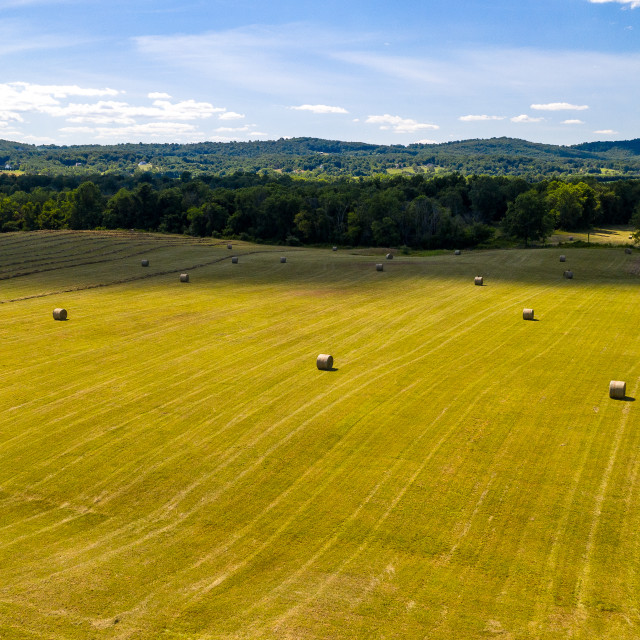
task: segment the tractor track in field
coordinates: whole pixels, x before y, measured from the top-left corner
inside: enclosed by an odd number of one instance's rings
[[[46,271],[40,267],[47,267],[51,265],[62,265],[58,268],[63,269],[71,267],[80,266],[88,263],[79,263],[76,261],[84,256],[99,253],[95,248],[87,251],[80,252],[67,259],[50,259],[55,253],[29,262],[35,263],[40,262],[41,264],[31,267],[32,271],[24,271],[15,273],[16,270],[7,270],[6,268],[15,266],[25,268],[27,263],[23,262],[7,263],[0,267],[0,280],[5,280],[25,275],[30,275]],[[144,245],[138,244],[126,243],[111,243],[110,246],[121,246],[117,250],[100,253],[99,258],[116,254],[122,254],[124,246],[131,248],[137,248]],[[104,260],[101,262],[108,262],[111,260]],[[44,260],[50,260],[47,262],[41,262]],[[72,263],[74,264],[68,265],[64,263]],[[59,253],[66,253],[62,251]]]
[[[39,580],[48,583],[52,588],[76,577],[73,572],[93,567],[98,575],[112,557],[128,553],[137,548],[141,558],[147,558],[144,542],[150,540],[165,544],[164,533],[170,533],[176,537],[181,531],[180,527],[196,514],[201,517],[224,493],[230,492],[237,486],[243,487],[247,479],[260,476],[255,471],[266,458],[274,456],[296,434],[290,435],[285,428],[298,427],[295,419],[306,419],[299,429],[305,430],[318,417],[326,419],[332,416],[331,410],[345,398],[356,397],[351,393],[341,395],[343,384],[323,391],[301,407],[295,406],[292,422],[289,426],[284,418],[279,425],[266,425],[266,429],[274,437],[264,441],[264,423],[259,427],[253,423],[257,410],[250,401],[238,408],[238,416],[231,414],[231,421],[220,426],[212,416],[211,423],[185,426],[185,430],[171,440],[149,449],[147,456],[128,460],[126,468],[117,469],[112,475],[94,480],[77,498],[77,505],[53,505],[46,511],[23,519],[22,522],[37,522],[39,518],[47,518],[40,529],[30,531],[11,540],[6,535],[7,547],[15,541],[24,544],[25,540],[52,532],[87,514],[94,514],[113,519],[110,525],[101,529],[96,526],[95,534],[87,540],[77,537],[79,547],[56,547],[55,552],[64,556],[64,562],[60,562],[61,569],[52,571],[53,566],[47,568],[44,577],[36,572],[31,579],[25,571],[22,583],[15,582],[22,588],[22,594],[34,593]],[[235,623],[246,619],[247,625],[240,627],[248,637],[250,631],[266,636],[274,632],[293,633],[290,626],[298,621],[298,615],[309,613],[311,607],[320,612],[327,599],[338,593],[343,579],[358,572],[350,567],[356,563],[358,568],[376,560],[371,554],[376,547],[376,541],[389,527],[388,520],[400,506],[405,507],[404,499],[409,491],[409,498],[423,482],[420,473],[431,472],[430,460],[433,467],[450,449],[456,426],[449,427],[448,405],[442,411],[430,424],[442,423],[446,415],[446,433],[438,432],[429,434],[434,440],[439,439],[432,450],[427,450],[424,440],[426,433],[417,431],[417,440],[410,443],[397,454],[397,460],[391,460],[388,469],[383,469],[379,478],[368,481],[362,488],[364,502],[349,506],[346,518],[314,539],[291,571],[284,572],[277,566],[275,576],[282,576],[286,579],[273,580],[268,592],[261,583],[256,586],[254,597],[235,612]],[[172,609],[167,615],[170,621],[189,614],[188,609],[206,599],[222,585],[222,591],[235,588],[262,559],[261,554],[266,558],[287,539],[287,530],[324,492],[338,481],[342,481],[346,486],[357,477],[360,469],[355,463],[366,446],[377,438],[384,426],[369,419],[379,404],[375,405],[357,419],[332,446],[312,459],[310,465],[293,476],[293,481],[258,509],[251,511],[249,519],[240,521],[240,526],[229,531],[202,554],[186,555],[186,565],[162,579],[156,577],[148,584],[144,594],[134,601],[135,606],[127,605],[126,620],[119,629],[120,638],[136,633],[163,599],[158,596],[174,597]],[[380,332],[373,351],[367,353],[374,366],[350,379],[358,381],[353,393],[368,396],[384,375],[401,376],[404,367],[420,361],[429,366],[430,375],[436,376],[447,368],[448,348],[457,337],[479,328],[484,333],[481,323],[506,310],[518,305],[523,296],[509,293],[509,300],[501,299],[498,307],[489,305],[479,312],[475,306],[471,313],[452,328],[448,328],[411,351],[406,349],[404,340],[421,332],[418,323],[405,333],[401,319],[394,316],[394,310],[383,309],[384,316],[376,318],[384,329]],[[164,504],[138,516],[137,520],[127,520],[118,516],[113,508],[101,509],[119,493],[135,486],[140,477],[135,476],[139,461],[150,461],[142,473],[150,473],[161,468],[169,460],[179,459],[175,450],[196,436],[198,444],[212,441],[218,434],[245,420],[250,430],[243,430],[240,437],[219,456],[219,452],[211,453],[212,447],[205,447],[205,461],[220,458],[220,462],[204,475],[192,474],[190,480],[195,480],[193,484],[177,485],[175,493],[169,492]],[[615,422],[608,445],[589,445],[574,458],[580,469],[572,468],[567,486],[560,495],[560,503],[564,501],[570,489],[572,495],[584,487],[581,479],[584,463],[593,448],[602,449],[602,467],[598,467],[597,481],[592,482],[595,489],[586,530],[589,534],[583,564],[579,570],[578,597],[579,605],[587,608],[596,578],[600,575],[597,564],[591,565],[591,560],[598,557],[601,521],[605,517],[609,492],[613,491],[613,483],[628,430],[624,416],[616,427]],[[506,495],[511,489],[510,485],[496,487],[491,471],[500,457],[509,454],[514,458],[512,483],[517,485],[526,474],[525,455],[520,458],[521,449],[513,434],[508,433],[496,448],[494,457],[488,460],[483,482],[473,486],[461,508],[445,552],[436,561],[437,567],[450,564],[461,544],[463,551],[467,544],[464,538],[481,526],[488,507],[503,503],[495,494]],[[230,340],[228,344],[240,342],[242,352],[249,350],[256,354],[255,363],[249,362],[249,368],[238,372],[224,384],[230,388],[240,385],[265,364],[262,355],[276,349],[284,361],[296,356],[296,345],[288,343],[285,337],[278,336],[265,345],[269,329],[261,324],[258,331],[254,325],[251,331],[255,340],[245,347],[243,343],[245,338]],[[96,451],[106,452],[116,441],[124,446],[138,435],[144,435],[144,430],[132,417],[133,434],[126,428],[129,420],[121,425],[122,431],[113,430],[113,436],[108,443],[99,439],[103,436],[98,430],[89,429],[86,435],[90,440],[70,442],[73,446],[59,454],[60,470],[52,461],[43,459],[38,464],[43,471],[52,471],[53,475],[74,470],[73,450],[95,440],[98,446],[88,455],[94,455]],[[177,371],[167,376],[166,396],[158,408],[172,410],[169,397],[180,391],[182,404],[203,406],[209,400],[203,391],[207,384],[206,375],[213,371],[180,372],[181,356],[177,354]],[[458,425],[472,413],[479,402],[495,389],[489,373],[481,373],[464,382],[459,394],[472,397],[456,417]],[[552,553],[540,555],[544,567],[535,583],[543,593],[544,602],[536,617],[548,614],[553,605],[546,595],[552,596],[553,581],[557,579],[555,562],[551,560]],[[514,359],[513,375],[554,346],[576,326],[577,321],[563,327],[562,335],[551,334],[546,338],[555,342],[542,344],[545,350],[536,355],[527,345],[522,356],[523,363]],[[465,352],[465,358],[478,361],[480,354],[484,357],[502,349],[508,341],[509,328],[502,330],[494,336],[495,340],[490,351],[472,348]],[[512,593],[519,588],[518,576],[511,577],[511,570],[518,571],[517,560],[524,549],[524,537],[513,547],[517,554],[510,561],[504,588]],[[269,410],[285,397],[287,381],[274,379],[274,385],[267,388],[265,402]],[[74,409],[73,413],[57,416],[47,425],[55,427],[53,433],[48,430],[47,435],[55,438],[56,432],[61,435],[73,425],[64,421],[71,415],[75,426],[83,425]],[[133,278],[75,288],[69,291],[97,288],[174,273],[182,269],[173,269],[166,271],[146,274]],[[462,578],[460,597],[469,602],[473,580],[471,567],[455,567],[455,561],[448,571],[453,575],[454,568],[462,574],[470,577],[468,586]],[[380,405],[394,402],[401,408],[403,399],[412,394],[421,380],[417,380],[386,399],[380,400]],[[62,616],[71,623],[77,620],[94,621],[90,618],[77,615],[73,610],[60,612],[44,607],[39,612],[45,616]],[[125,382],[135,383],[135,378],[126,378],[122,385],[126,392],[126,405],[133,403],[135,394],[148,395],[151,391],[150,386],[130,390]],[[355,608],[366,595],[366,586],[353,592],[354,597],[345,603],[345,609],[356,615]],[[420,457],[418,468],[404,460],[422,441],[421,453],[426,451],[427,459]],[[555,549],[565,543],[567,519],[563,527],[560,521],[552,539]],[[79,406],[85,397],[86,388],[73,380],[67,389],[72,391],[70,397],[77,397]],[[596,294],[587,292],[579,309],[583,318],[588,317]],[[269,524],[268,517],[276,508],[277,515],[284,511],[286,518],[276,521],[264,537],[260,537],[261,527]],[[99,397],[101,388],[107,388],[108,382],[105,377],[93,378],[89,394]],[[309,329],[326,325],[334,319],[315,319],[312,310],[305,315],[310,320]],[[88,503],[102,483],[105,487],[104,498],[93,507]],[[564,280],[536,291],[531,300],[555,287],[561,292]],[[195,269],[227,260],[233,255],[229,252],[227,256],[184,269]],[[14,302],[57,294],[57,291],[5,301]],[[557,304],[545,304],[545,316],[565,303],[560,299]],[[226,476],[220,474],[220,483],[207,488],[207,482],[228,468]],[[104,402],[96,403],[97,414],[107,415],[108,405]],[[20,492],[1,498],[9,504],[21,499]],[[385,350],[394,355],[378,366],[378,356]],[[431,398],[434,385],[430,383],[428,389],[420,391],[426,401]],[[269,250],[232,254],[241,256],[253,253],[276,253],[281,249]],[[15,599],[9,598],[16,607],[22,605],[18,591]],[[339,464],[327,468],[326,458],[338,460]],[[367,528],[360,532],[357,528],[366,515]],[[207,346],[199,342],[193,353],[206,350]],[[308,420],[306,414],[315,406],[321,407]],[[61,520],[52,523],[51,514],[58,511]],[[38,479],[45,488],[52,475]],[[127,487],[122,484],[128,474],[134,479]],[[360,421],[370,423],[367,431],[360,428]],[[536,630],[541,632],[549,622],[542,617],[542,626]],[[400,360],[412,352],[415,357],[405,362]],[[551,582],[546,593],[543,578],[548,578]],[[316,273],[304,281],[309,283],[320,276]],[[451,300],[455,308],[463,308],[464,304]],[[487,388],[480,387],[474,394],[474,385],[484,383]],[[575,508],[575,503],[570,498],[568,512]],[[444,339],[441,353],[436,340]],[[535,434],[535,442],[544,443],[539,434]],[[537,516],[538,502],[533,500],[534,511]],[[323,403],[328,400],[331,406],[325,411]],[[398,320],[394,326],[387,323],[389,319]],[[259,619],[254,612],[263,607]],[[170,328],[178,327],[171,317]],[[351,542],[343,548],[341,543],[347,539]],[[531,539],[531,529],[526,529],[526,535]],[[439,403],[449,401],[444,398],[435,400]],[[405,315],[416,312],[415,308],[407,311]],[[108,487],[116,490],[113,494],[107,492]],[[162,354],[150,363],[162,360]],[[225,586],[230,580],[235,580],[230,587]],[[629,413],[631,405],[622,407]],[[246,454],[247,465],[240,456]],[[365,320],[363,331],[370,324]],[[55,402],[63,398],[59,393]],[[41,433],[35,431],[34,435],[41,437]],[[204,430],[204,439],[198,436]],[[336,375],[338,384],[342,376]],[[362,376],[369,376],[363,383]],[[51,373],[53,383],[56,376]],[[244,464],[233,464],[239,460]],[[197,570],[205,564],[204,570]]]
[[[213,496],[207,496],[206,503],[197,502],[196,507],[184,512],[178,512],[172,521],[158,528],[159,520],[166,518],[166,511],[174,512],[180,501],[207,479],[203,477],[174,496],[168,504],[151,514],[146,514],[145,519],[108,533],[102,544],[109,544],[116,535],[123,535],[128,528],[136,536],[134,540],[125,543],[100,555],[101,560],[123,553],[174,529],[183,521],[218,496],[219,491],[226,491],[242,477],[259,465],[266,456],[270,455],[306,426],[309,421],[317,418],[316,414],[275,443],[256,461],[234,478],[231,484],[227,484]],[[466,325],[465,332],[470,331],[489,317],[501,313],[506,309],[512,307],[514,298],[503,304],[498,308],[494,308],[488,317],[484,309],[459,324]],[[439,342],[436,336],[431,341],[436,344],[409,362],[423,360],[456,338],[460,327],[456,326],[450,330],[451,336],[443,342]],[[278,422],[262,432],[249,443],[245,443],[245,448],[254,446],[276,427]],[[368,379],[364,382],[346,395],[352,396],[371,384],[371,369],[362,375]],[[227,466],[241,454],[233,450],[218,466],[218,471]],[[293,415],[325,399],[316,397],[293,412]],[[76,567],[95,562],[95,558],[68,566],[62,573],[72,570]],[[324,406],[319,412],[324,413],[337,403],[342,401],[344,395]],[[376,375],[376,379],[387,374],[389,362],[374,368],[384,370]],[[558,283],[548,286],[544,291],[558,287]],[[406,354],[393,359],[402,362]],[[424,350],[424,346],[414,348],[414,352]],[[102,546],[97,540],[90,547]],[[152,528],[144,534],[144,528]],[[338,537],[339,531],[333,540],[333,544]],[[76,549],[76,555],[83,552]]]
[[[337,579],[341,572],[367,549],[374,537],[374,533],[381,527],[398,503],[418,477],[422,473],[433,456],[470,413],[479,399],[487,394],[493,389],[489,387],[476,396],[475,400],[429,452],[421,464],[391,502],[389,506],[368,532],[365,539],[352,555],[342,561],[339,568],[335,571],[318,586],[313,595],[308,596],[303,603],[298,602],[281,616],[275,623],[267,625],[261,628],[262,632],[277,631],[279,626],[319,596]],[[441,560],[446,563],[450,559],[463,538],[470,529],[471,521],[477,513],[487,494],[488,489],[492,482],[490,477],[479,498],[473,505],[473,509],[469,521],[464,524],[458,539],[450,550]],[[325,553],[337,543],[344,526],[322,547],[321,553],[317,553],[294,574],[299,578]],[[544,352],[536,354],[536,358],[553,348],[563,337],[559,336],[547,346]],[[524,367],[529,366],[531,361],[527,360],[518,365],[513,369],[513,373]],[[279,585],[262,600],[267,601],[272,597],[272,592],[281,589]],[[494,347],[494,351],[501,349],[503,344]],[[420,438],[408,446],[413,448]],[[292,577],[288,577],[287,584],[293,582]],[[378,492],[379,487],[375,487],[373,491]],[[480,383],[476,380],[472,386]],[[255,605],[265,604],[262,602]]]
[[[622,416],[619,421],[618,428],[614,434],[612,447],[594,500],[595,504],[591,516],[591,524],[583,558],[583,563],[576,588],[577,604],[578,608],[584,608],[585,594],[589,586],[591,571],[591,563],[594,547],[594,541],[601,519],[603,505],[612,473],[629,418],[631,404],[627,401],[622,409]],[[640,383],[639,379],[635,384],[632,391],[634,397],[636,396]]]
[[[63,289],[4,300],[0,300],[0,304],[5,304],[63,294],[112,286],[158,277],[174,273],[189,271],[219,263],[233,258],[229,255],[216,259],[198,263],[185,267],[174,268],[142,275],[130,277],[108,282],[77,286]],[[89,261],[59,268],[63,269],[95,264],[101,264],[148,254],[150,250],[146,250],[107,260]],[[49,269],[40,269],[25,273],[14,274],[6,277],[0,276],[0,280],[59,270],[55,268]],[[244,256],[268,253],[281,253],[281,250],[259,250],[241,253],[237,251],[237,256]],[[156,247],[160,249],[164,247]]]

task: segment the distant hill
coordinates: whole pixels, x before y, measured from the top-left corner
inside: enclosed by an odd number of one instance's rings
[[[627,141],[586,143],[570,146],[562,146],[534,143],[519,139],[502,137],[489,139],[477,139],[437,144],[383,145],[304,138],[228,143],[207,142],[191,144],[122,144],[114,145],[38,146],[0,140],[0,168],[51,175],[56,174],[134,173],[141,171],[152,171],[175,177],[184,172],[225,174],[238,171],[287,173],[313,177],[364,176],[388,173],[450,173],[523,176],[529,178],[561,177],[590,175],[602,179],[613,179],[623,177],[640,177],[640,139]]]

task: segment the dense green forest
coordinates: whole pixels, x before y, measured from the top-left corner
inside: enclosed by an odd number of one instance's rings
[[[0,170],[8,166],[11,170],[50,175],[93,175],[98,173],[135,174],[143,171],[177,177],[186,170],[194,175],[215,173],[222,176],[239,171],[299,175],[318,178],[372,176],[378,174],[435,175],[456,172],[466,175],[519,176],[535,180],[552,177],[587,176],[591,175],[603,178],[640,177],[640,139],[618,142],[599,142],[568,146],[539,144],[511,138],[500,138],[433,144],[394,145],[390,146],[303,138],[270,141],[182,144],[137,144],[65,146],[37,146],[0,140]]]
[[[423,174],[350,178],[314,179],[240,171],[226,175],[182,173],[178,178],[147,172],[125,175],[108,173],[89,176],[18,174],[0,173],[0,230],[128,228],[205,236],[227,237],[286,244],[325,244],[395,246],[419,248],[445,248],[479,246],[492,242],[497,230],[526,242],[546,238],[555,227],[567,230],[587,229],[596,224],[626,224],[640,216],[640,180],[599,181],[592,177],[530,181],[520,177],[464,176],[458,172],[435,177]]]

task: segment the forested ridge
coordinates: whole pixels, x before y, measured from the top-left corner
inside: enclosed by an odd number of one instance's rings
[[[567,230],[589,229],[596,224],[627,224],[640,218],[640,180],[599,181],[594,178],[530,180],[518,177],[449,174],[435,177],[426,174],[322,179],[239,171],[228,175],[182,173],[179,178],[142,171],[134,175],[102,174],[87,176],[0,173],[0,230],[125,228],[204,236],[214,236],[292,245],[309,244],[337,244],[355,246],[403,246],[423,249],[490,246],[496,235],[521,241],[543,240],[556,228]]]
[[[209,173],[224,175],[240,171],[291,174],[312,177],[368,176],[391,173],[436,175],[455,172],[465,175],[520,176],[530,179],[591,175],[603,178],[640,177],[640,140],[586,143],[572,146],[556,146],[503,137],[484,140],[469,140],[437,144],[383,145],[304,138],[241,142],[206,142],[190,144],[136,144],[60,146],[48,145],[38,146],[0,140],[0,168],[49,175],[92,175],[98,173],[132,174],[143,171],[178,177],[185,170],[195,175]]]

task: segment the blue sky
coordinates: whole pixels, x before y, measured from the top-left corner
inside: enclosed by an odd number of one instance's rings
[[[640,0],[398,0],[391,2],[352,0],[295,1],[205,0],[0,0],[0,138],[37,144],[261,140],[303,136],[386,144],[405,144],[507,136],[555,144],[640,138]]]

